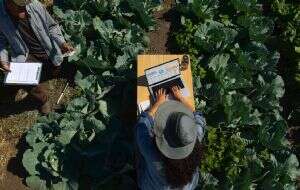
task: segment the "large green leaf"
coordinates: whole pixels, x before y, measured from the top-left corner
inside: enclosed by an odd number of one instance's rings
[[[47,143],[42,142],[33,145],[33,149],[27,149],[24,154],[22,160],[23,165],[28,173],[31,175],[39,175],[40,173],[38,169],[38,165],[42,163],[39,162],[41,161],[39,158],[40,156],[48,145]]]
[[[43,155],[44,157],[44,161],[43,159],[42,165],[49,173],[55,177],[59,177],[60,175],[60,167],[62,163],[60,156],[62,155],[60,151],[62,150],[56,150],[59,149],[55,147],[55,144],[51,144],[48,148]]]
[[[68,143],[69,145],[74,136],[77,132],[78,131],[74,130],[66,129],[67,130],[62,130],[59,136],[57,136],[57,141],[61,143],[64,146],[68,145]]]
[[[218,7],[219,2],[216,0],[193,0],[193,3],[189,6],[191,6],[191,9],[195,15],[196,15],[198,19],[202,20],[207,19],[212,19],[214,16],[215,12]]]
[[[222,23],[211,20],[208,20],[202,24],[199,25],[194,35],[195,35],[195,42],[196,46],[200,48],[202,50],[208,53],[216,52],[218,50],[223,50],[229,46],[234,42],[235,38],[237,35],[237,31],[231,28],[225,26]]]
[[[107,118],[108,116],[109,118],[108,107],[107,102],[102,100],[100,100],[99,103],[99,110],[102,114],[103,116]]]
[[[259,16],[248,16],[244,15],[246,16],[240,16],[238,19],[238,24],[240,24],[242,26],[247,28],[249,33],[250,40],[261,42],[263,42],[267,40],[269,36],[270,35],[271,35],[273,31],[274,25],[273,21],[265,17]]]
[[[32,190],[48,190],[47,186],[46,185],[46,181],[40,179],[40,177],[36,176],[31,176],[26,178],[26,183],[30,188]]]
[[[220,54],[222,55],[217,55],[210,60],[209,66],[217,75],[222,69],[226,68],[230,57],[229,54]]]
[[[127,1],[129,6],[129,10],[131,9],[135,18],[134,18],[138,24],[142,27],[146,29],[152,30],[154,25],[155,25],[155,21],[151,15],[149,14],[150,12],[154,7],[153,1],[151,0],[125,0]]]
[[[289,175],[290,176],[292,180],[296,180],[300,174],[299,166],[299,162],[296,156],[297,155],[291,154],[289,158],[286,160],[285,164],[287,171],[287,175]]]
[[[94,117],[90,117],[85,120],[85,125],[87,125],[87,127],[92,128],[96,130],[98,132],[105,130],[106,128],[105,124],[100,120],[99,120]]]
[[[77,98],[73,100],[69,103],[67,107],[67,111],[72,112],[83,112],[81,113],[85,114],[89,111],[88,110],[89,103],[87,99],[83,97],[78,97],[80,98]]]
[[[231,2],[234,6],[237,11],[247,12],[245,13],[247,13],[255,10],[256,8],[257,0],[231,0]]]
[[[253,110],[251,102],[246,96],[243,96],[239,94],[231,93],[233,94],[228,94],[224,99],[224,110],[227,115],[228,120],[229,122],[241,125],[260,125],[261,123],[260,119],[260,115],[257,110],[255,111]]]

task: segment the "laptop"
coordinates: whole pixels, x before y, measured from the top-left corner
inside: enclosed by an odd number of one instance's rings
[[[148,83],[148,88],[151,96],[154,101],[156,99],[155,94],[161,88],[166,90],[168,95],[168,99],[172,99],[171,93],[171,87],[175,86],[179,86],[184,97],[185,96],[189,96],[189,93],[183,80],[182,79],[180,71],[180,61],[179,59],[175,59],[154,67],[145,70],[145,75],[147,79]]]

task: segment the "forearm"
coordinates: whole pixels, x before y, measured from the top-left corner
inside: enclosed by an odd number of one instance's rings
[[[150,109],[148,113],[148,114],[154,118],[156,111],[158,110],[159,104],[157,101]]]
[[[155,93],[156,95],[156,99],[157,99],[154,105],[151,107],[149,112],[147,113],[151,116],[152,116],[153,119],[154,117],[156,112],[161,104],[163,104],[166,100],[166,93],[165,89],[160,89]]]
[[[195,112],[195,108],[194,107],[186,98],[182,96],[182,97],[179,98],[180,103],[181,102],[192,111]]]

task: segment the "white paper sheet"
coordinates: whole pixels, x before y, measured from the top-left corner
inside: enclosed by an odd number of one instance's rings
[[[41,73],[42,69],[42,63],[19,63],[11,62],[10,64],[10,68],[11,72],[7,73],[5,78],[4,83],[7,85],[38,85],[39,83]]]
[[[138,105],[139,113],[143,113],[141,112],[146,111],[150,108],[150,101],[148,100],[143,102],[142,102]]]

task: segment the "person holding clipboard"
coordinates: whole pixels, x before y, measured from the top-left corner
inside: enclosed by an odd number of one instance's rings
[[[38,105],[39,110],[41,114],[47,114],[52,111],[48,100],[47,91],[42,81],[52,78],[59,73],[60,66],[63,61],[64,54],[74,51],[74,49],[70,44],[65,41],[59,25],[54,20],[42,4],[36,0],[0,0],[0,69],[5,72],[10,72],[10,61],[16,63],[28,63],[37,62],[42,63],[41,79],[39,84],[33,85],[5,85],[1,91],[11,97],[21,88],[25,89],[34,99]],[[10,54],[8,53],[7,48],[10,47]]]

